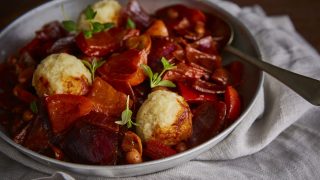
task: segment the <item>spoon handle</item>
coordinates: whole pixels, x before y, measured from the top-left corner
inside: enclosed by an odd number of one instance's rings
[[[318,106],[320,106],[320,81],[298,74],[289,71],[275,66],[248,55],[235,48],[230,46],[226,46],[225,49],[226,51],[239,57],[243,60],[255,66],[271,75],[278,80],[286,85],[306,100],[310,102],[312,104]]]

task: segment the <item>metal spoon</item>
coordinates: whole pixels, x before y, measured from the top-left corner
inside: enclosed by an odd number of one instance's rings
[[[224,26],[226,27],[221,27],[228,33],[223,33],[222,42],[224,44],[224,50],[230,53],[239,57],[244,61],[262,70],[277,79],[284,84],[290,88],[302,97],[313,105],[320,106],[320,81],[315,79],[311,78],[289,71],[278,67],[256,58],[246,54],[235,48],[231,46],[234,36],[234,31],[231,25],[221,18],[217,17],[217,21],[222,21],[217,24]],[[220,32],[217,34],[221,35],[221,30]]]

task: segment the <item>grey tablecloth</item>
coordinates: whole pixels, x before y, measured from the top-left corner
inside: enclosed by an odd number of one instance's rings
[[[209,151],[202,154],[197,158],[178,167],[157,173],[127,179],[255,179],[320,179],[320,109],[312,106],[273,78],[267,75],[265,79],[264,90],[259,93],[259,98],[251,115],[245,120],[223,141]],[[245,8],[241,9],[231,2],[212,0],[220,6],[239,18],[249,29],[256,39],[263,55],[263,59],[276,65],[320,80],[320,58],[318,53],[307,43],[303,39],[295,30],[287,16],[271,17],[266,17],[264,13],[259,6]],[[0,140],[0,175],[0,179],[27,179],[48,177],[47,179],[104,179],[95,177],[85,177],[74,174],[56,173],[64,170],[51,169],[32,160],[16,151],[10,150],[7,144]]]

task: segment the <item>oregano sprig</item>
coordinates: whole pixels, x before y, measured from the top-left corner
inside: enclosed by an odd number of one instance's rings
[[[126,28],[129,29],[135,29],[136,27],[136,25],[134,21],[130,18],[128,18],[127,21]]]
[[[92,80],[93,81],[94,81],[95,75],[95,71],[105,63],[105,61],[101,60],[98,61],[95,57],[91,63],[85,60],[82,60],[82,62],[89,70],[91,74]]]
[[[29,106],[31,111],[35,114],[39,113],[38,112],[38,108],[36,102],[37,101],[33,101],[29,104],[31,105]]]
[[[85,19],[89,22],[90,28],[89,30],[84,30],[83,33],[86,38],[91,38],[94,33],[97,33],[102,31],[107,30],[115,26],[115,24],[113,23],[101,23],[94,21],[93,21],[96,15],[97,15],[97,11],[93,11],[95,10],[89,5],[84,11]],[[77,25],[74,21],[70,20],[65,20],[61,22],[63,23],[62,24],[65,29],[70,32],[78,32]],[[66,18],[63,7],[62,6],[62,10],[65,18]]]
[[[86,20],[93,20],[95,17],[97,13],[96,10],[95,12],[90,4],[89,6],[87,6],[84,12]]]
[[[70,32],[76,32],[77,30],[77,26],[75,22],[71,20],[64,20],[66,21],[62,21],[62,24],[65,29]]]
[[[132,127],[132,125],[138,126],[138,124],[134,123],[132,120],[132,111],[129,109],[130,97],[128,94],[126,104],[126,109],[122,112],[121,116],[121,120],[114,122],[117,124],[122,125],[126,125],[128,129]]]
[[[168,80],[162,80],[162,77],[165,72],[169,70],[175,69],[177,67],[173,65],[175,64],[170,64],[165,57],[162,57],[161,60],[163,67],[163,69],[161,73],[153,73],[151,69],[148,65],[144,64],[141,65],[141,66],[143,69],[145,74],[149,77],[150,83],[150,87],[153,88],[159,86],[172,87],[176,87],[176,85],[172,82]]]

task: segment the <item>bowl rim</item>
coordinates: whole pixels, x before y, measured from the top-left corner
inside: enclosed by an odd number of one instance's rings
[[[73,163],[62,161],[42,155],[33,151],[28,149],[21,145],[16,143],[0,130],[0,137],[17,150],[23,154],[27,153],[29,157],[35,160],[39,162],[40,161],[34,158],[37,157],[46,162],[69,168],[76,168],[84,170],[103,170],[107,169],[111,170],[122,170],[134,168],[141,168],[152,165],[169,162],[183,157],[187,154],[197,153],[197,155],[206,151],[215,146],[209,146],[216,140],[224,136],[227,131],[233,131],[236,126],[246,117],[258,99],[257,97],[259,93],[263,88],[264,77],[264,73],[259,69],[259,76],[258,81],[257,88],[254,95],[250,101],[248,102],[248,106],[241,114],[233,124],[215,136],[203,143],[185,151],[162,159],[149,161],[138,164],[112,165],[90,165]],[[7,26],[0,32],[0,39],[19,23],[25,19],[33,14],[35,14],[45,8],[49,8],[69,1],[70,0],[61,0],[59,1],[49,1],[38,6],[28,11],[22,15],[17,18]],[[222,8],[217,5],[214,1],[207,0],[200,2],[215,8],[219,11],[218,14],[222,14],[227,17],[235,20],[236,24],[242,27],[243,32],[244,31],[251,36],[248,37],[258,58],[261,59],[262,55],[258,45],[252,34],[245,25],[234,16]],[[43,161],[39,163],[44,164]],[[193,1],[199,1],[197,0],[190,0]],[[30,155],[34,156],[34,157],[30,157]]]

